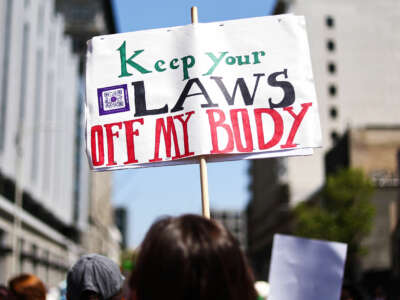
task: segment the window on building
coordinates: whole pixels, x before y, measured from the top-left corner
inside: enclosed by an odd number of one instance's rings
[[[51,30],[48,36],[48,52],[49,58],[53,58],[54,57],[55,43],[55,32],[52,30]]]
[[[6,268],[7,258],[6,253],[8,253],[4,251],[6,247],[5,244],[6,237],[6,233],[4,231],[0,229],[0,270],[5,270]],[[2,282],[6,282],[7,278],[6,277],[6,272],[0,272],[0,281]]]
[[[234,232],[236,236],[238,236],[240,232],[241,231],[239,226],[235,226],[234,228]]]
[[[0,151],[2,151],[4,147],[5,128],[6,124],[5,123],[7,107],[8,86],[9,72],[10,51],[11,31],[11,21],[13,0],[7,0],[6,5],[5,14],[3,19],[5,23],[4,24],[4,34],[3,47],[3,63],[1,83],[1,88],[0,111]]]
[[[332,97],[337,95],[337,89],[336,85],[332,84],[331,83],[328,87],[328,91],[330,96],[332,96]]]
[[[80,40],[76,38],[74,38],[72,42],[73,46],[73,49],[75,52],[80,50],[81,44],[82,44],[81,40]]]
[[[19,109],[18,122],[19,126],[19,130],[18,134],[20,134],[23,127],[25,114],[26,91],[26,86],[25,84],[28,71],[27,69],[28,65],[29,67],[28,60],[29,55],[22,55],[21,71],[20,84],[20,94]],[[30,30],[29,25],[28,23],[25,23],[23,28],[23,32],[22,49],[24,49],[24,51],[29,52],[29,35]]]
[[[45,157],[50,157],[51,152],[51,148],[52,142],[51,144],[52,137],[51,130],[46,130],[51,128],[52,124],[52,114],[53,104],[54,100],[52,96],[53,92],[53,80],[54,76],[52,71],[49,71],[47,78],[47,87],[45,103],[46,103],[45,108],[45,124],[46,128],[44,138],[45,147],[44,148],[44,153]],[[42,175],[43,179],[42,184],[42,191],[49,191],[50,171],[51,171],[50,166],[50,160],[47,159],[43,161],[43,168]]]
[[[44,30],[44,5],[42,4],[39,6],[38,15],[37,33],[39,36],[43,34]]]
[[[24,272],[24,265],[23,267],[24,261],[24,254],[23,256],[24,250],[24,243],[25,241],[21,238],[18,239],[19,258],[19,272],[22,273]]]
[[[332,62],[329,62],[327,66],[328,70],[329,73],[333,74],[337,72],[336,64]]]
[[[34,273],[38,272],[37,271],[38,257],[38,249],[37,245],[33,244],[32,243],[31,256],[33,268]]]
[[[43,257],[44,255],[45,267],[45,274],[46,272],[45,278],[46,282],[49,282],[50,281],[49,272],[49,263],[50,255],[49,250],[44,250],[44,253]]]
[[[336,108],[335,107],[331,107],[329,112],[330,116],[332,119],[336,119],[338,115],[338,112]]]
[[[335,22],[333,17],[331,16],[326,16],[325,23],[326,21],[326,26],[330,28],[333,28],[335,26]]]
[[[33,130],[32,149],[32,156],[31,173],[31,177],[32,181],[36,181],[37,179],[38,159],[39,149],[39,137],[40,139],[39,130],[39,117],[41,102],[42,93],[41,89],[42,81],[43,57],[43,53],[41,49],[38,49],[36,55],[36,68],[35,75],[36,73],[35,86],[35,95],[34,102],[35,100],[34,113],[34,118],[32,132]]]
[[[335,144],[337,143],[339,139],[339,135],[336,131],[332,131],[330,135],[331,135],[332,142]]]
[[[329,40],[328,38],[327,43],[326,45],[328,50],[332,52],[333,51],[335,51],[336,47],[334,40],[330,39]]]

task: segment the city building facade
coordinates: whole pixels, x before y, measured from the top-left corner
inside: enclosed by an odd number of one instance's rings
[[[113,214],[113,209],[111,203],[111,186],[112,176],[111,172],[100,173],[90,172],[86,154],[84,139],[85,133],[84,107],[85,87],[84,73],[87,41],[94,36],[115,33],[116,31],[112,6],[110,0],[55,0],[56,11],[62,14],[65,20],[64,33],[72,39],[73,51],[79,58],[79,105],[77,111],[77,118],[81,121],[77,123],[76,131],[78,136],[76,146],[80,150],[77,154],[77,158],[76,173],[80,175],[76,178],[77,206],[86,211],[88,216],[86,227],[83,233],[82,243],[88,252],[93,252],[100,253],[118,261],[121,244],[121,235],[115,225]],[[79,197],[88,197],[90,201],[84,202],[79,200]],[[88,203],[85,208],[83,203]]]
[[[400,206],[398,202],[400,194],[399,190],[400,184],[399,174],[400,158],[400,126],[392,127],[381,127],[372,126],[362,128],[350,129],[345,133],[331,150],[327,152],[325,159],[327,176],[342,168],[353,168],[362,169],[371,179],[375,186],[375,191],[371,201],[375,208],[376,215],[374,219],[371,233],[362,242],[363,247],[367,250],[364,256],[361,257],[361,270],[368,276],[383,274],[389,276],[395,264],[398,260],[399,254],[398,240],[396,240],[396,229],[398,225],[399,213]],[[391,279],[386,276],[386,280]]]
[[[56,14],[53,1],[6,0],[0,2],[1,25],[0,30],[0,70],[1,74],[0,123],[0,225],[2,253],[0,257],[1,264],[0,281],[4,283],[13,274],[24,272],[33,272],[41,276],[47,284],[53,285],[62,280],[68,267],[83,251],[79,245],[78,236],[79,229],[74,204],[75,129],[78,91],[78,57],[72,53],[72,41],[64,35],[64,22],[61,16]],[[88,217],[84,215],[79,215],[81,220]]]
[[[83,245],[88,252],[101,254],[110,258],[119,263],[119,258],[122,239],[121,235],[115,224],[114,219],[113,209],[111,205],[111,186],[110,173],[98,173],[90,177],[91,182],[90,185],[91,188],[90,193],[88,228],[83,235],[82,242]]]
[[[397,127],[400,123],[398,113],[400,106],[400,92],[396,84],[400,79],[400,72],[396,66],[400,64],[400,56],[394,52],[400,48],[400,36],[392,31],[399,25],[400,9],[400,2],[393,0],[378,2],[371,0],[338,1],[318,0],[278,0],[275,13],[294,13],[306,17],[311,56],[318,99],[323,141],[323,148],[315,150],[313,156],[288,158],[284,160],[287,189],[286,194],[288,206],[290,208],[302,201],[312,198],[319,191],[325,180],[325,154],[335,146],[348,129],[357,129],[367,127]],[[251,226],[269,227],[265,232],[276,232],[287,223],[286,218],[272,222],[269,217],[276,212],[272,211],[257,222],[255,216],[256,212],[264,211],[284,195],[259,195],[254,191],[262,189],[269,190],[277,183],[266,179],[270,171],[263,161],[253,161],[251,169],[253,195],[248,208],[248,219]],[[267,269],[270,243],[253,240],[249,236],[249,244],[259,244],[258,251],[264,251],[266,257],[256,263],[261,264]],[[257,275],[267,278],[266,271]],[[256,251],[249,246],[248,252]],[[271,241],[271,236],[263,239]],[[290,218],[290,209],[286,216]],[[260,184],[266,187],[256,187]]]
[[[6,0],[0,2],[0,195],[0,283],[6,283],[9,278],[22,272],[29,272],[38,275],[48,287],[55,286],[65,279],[66,271],[81,255],[89,251],[101,253],[118,261],[121,237],[114,224],[111,203],[111,174],[91,174],[85,154],[83,105],[84,93],[83,69],[86,40],[97,34],[115,33],[115,29],[110,0],[76,1],[42,0]],[[81,20],[79,26],[73,26],[72,17]]]
[[[251,199],[248,204],[246,212],[247,216],[247,254],[250,260],[250,263],[257,277],[264,280],[268,277],[270,254],[272,250],[273,236],[275,232],[284,233],[290,233],[290,213],[287,176],[285,176],[286,172],[286,161],[283,157],[278,159],[264,159],[251,162],[249,170],[249,174],[251,181],[249,188],[251,191]]]
[[[121,206],[114,208],[114,218],[115,224],[119,231],[120,231],[122,240],[121,241],[121,248],[123,249],[127,249],[128,247],[128,211],[127,207]]]

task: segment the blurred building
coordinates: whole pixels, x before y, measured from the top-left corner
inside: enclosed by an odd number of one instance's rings
[[[86,42],[94,36],[98,35],[111,34],[116,32],[112,7],[110,0],[55,0],[55,6],[57,11],[63,15],[65,22],[64,32],[68,36],[72,38],[73,50],[79,57],[79,79],[80,85],[79,106],[76,112],[80,123],[77,123],[76,130],[78,138],[76,147],[80,149],[77,159],[80,163],[76,165],[76,173],[80,175],[76,179],[77,193],[85,197],[88,195],[89,199],[88,210],[89,217],[86,231],[82,242],[87,248],[88,252],[96,252],[108,256],[116,261],[119,261],[119,255],[121,239],[121,235],[115,225],[113,213],[113,209],[111,205],[111,188],[112,176],[111,172],[100,173],[90,172],[85,151],[85,147],[84,138],[85,134],[84,111],[84,68],[86,52]],[[87,183],[81,186],[81,182]]]
[[[277,232],[282,233],[290,233],[290,213],[288,189],[288,184],[286,176],[286,161],[283,157],[278,159],[267,159],[252,161],[249,173],[252,180],[249,188],[253,196],[247,206],[247,254],[253,269],[257,277],[266,280],[268,277],[269,261],[269,254],[272,250],[273,234]]]
[[[72,41],[64,35],[64,22],[61,16],[55,14],[53,1],[6,0],[0,2],[0,72],[1,77],[0,88],[0,224],[1,239],[0,282],[4,282],[15,272],[31,272],[37,274],[50,285],[56,284],[62,280],[69,265],[83,251],[79,244],[79,236],[80,226],[88,216],[76,210],[74,189],[75,181],[75,132],[77,100],[79,88],[78,75],[78,57],[72,53]]]
[[[370,235],[363,241],[363,245],[367,251],[366,255],[361,257],[361,264],[362,270],[367,277],[370,276],[384,275],[388,281],[394,263],[398,261],[399,253],[398,240],[395,239],[395,233],[397,224],[399,217],[399,186],[400,188],[399,169],[400,133],[400,126],[395,127],[368,127],[348,130],[330,151],[326,155],[326,164],[327,176],[342,168],[350,167],[362,169],[372,179],[375,184],[376,189],[372,199],[372,202],[376,210],[376,215]]]
[[[83,74],[86,51],[86,42],[94,36],[115,33],[116,29],[112,5],[110,0],[55,0],[56,6],[56,10],[62,13],[65,19],[65,33],[73,38],[73,51],[79,55],[80,59],[80,73]]]
[[[127,249],[128,245],[127,243],[128,231],[128,212],[126,207],[121,207],[114,208],[114,218],[115,224],[120,232],[122,237],[121,244],[122,249]]]
[[[397,126],[400,122],[397,112],[400,108],[400,102],[396,100],[400,95],[400,91],[396,87],[400,79],[400,72],[397,66],[400,62],[400,58],[395,52],[400,46],[400,36],[391,29],[399,26],[400,2],[396,0],[391,0],[378,2],[373,0],[356,0],[352,1],[340,0],[335,1],[323,0],[298,0],[284,1],[280,0],[277,8],[285,10],[275,13],[292,12],[306,17],[312,62],[317,92],[323,137],[323,148],[312,156],[288,159],[287,173],[290,184],[291,203],[295,204],[309,197],[324,182],[324,155],[348,129],[369,126]],[[304,172],[307,168],[306,177]]]
[[[246,230],[247,232],[246,223],[246,216],[244,212],[235,210],[216,210],[212,209],[210,213],[212,219],[218,221],[224,225],[233,235],[239,242],[243,250],[247,249],[246,248],[247,242],[247,238]]]
[[[400,64],[400,56],[394,52],[400,48],[400,35],[394,33],[393,28],[398,28],[400,21],[400,2],[396,0],[381,1],[365,0],[348,1],[344,0],[331,1],[327,0],[279,0],[275,10],[276,14],[291,12],[306,17],[310,48],[318,99],[323,140],[323,149],[317,149],[313,156],[281,159],[286,169],[285,174],[287,189],[280,194],[266,195],[255,191],[274,189],[275,181],[267,180],[271,171],[267,168],[270,163],[258,160],[252,161],[251,171],[253,196],[249,204],[248,214],[249,226],[264,228],[264,232],[279,232],[287,223],[287,218],[281,218],[274,222],[269,219],[268,208],[279,199],[286,196],[287,207],[291,207],[302,201],[309,199],[318,192],[325,180],[325,170],[324,161],[325,153],[335,146],[348,129],[371,127],[397,127],[400,123],[399,115],[400,107],[400,91],[396,87],[400,81],[400,72],[397,66]],[[264,241],[249,234],[249,253],[259,253],[264,249],[267,257],[272,236],[263,237]],[[253,263],[268,265],[268,257],[261,262],[254,257]],[[257,274],[265,279],[266,273]],[[290,217],[289,209],[286,217]],[[266,212],[262,217],[260,212]],[[255,249],[252,245],[258,245]]]
[[[89,222],[88,227],[83,236],[82,240],[82,244],[89,253],[95,252],[101,254],[110,258],[119,263],[121,235],[118,229],[115,225],[113,211],[111,204],[111,186],[110,173],[96,173],[96,176],[91,176],[91,182],[89,218]]]
[[[112,210],[110,203],[110,174],[91,175],[84,152],[82,107],[84,91],[82,72],[83,50],[76,48],[78,43],[69,27],[69,13],[71,8],[61,7],[62,2],[75,6],[75,13],[79,15],[80,7],[84,2],[86,8],[91,7],[91,18],[86,17],[85,22],[92,27],[85,33],[88,40],[92,34],[115,32],[110,1],[0,0],[0,185],[0,283],[5,283],[14,273],[31,272],[43,279],[49,287],[65,279],[65,273],[81,254],[91,250],[105,254],[117,260],[119,255],[120,234],[113,223]],[[92,245],[97,245],[91,239],[103,240],[103,244],[97,248]],[[81,23],[82,30],[75,29],[81,38],[85,32]]]

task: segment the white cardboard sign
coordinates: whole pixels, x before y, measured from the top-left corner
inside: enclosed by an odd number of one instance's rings
[[[292,15],[282,15],[211,23],[201,23],[184,26],[95,37],[88,42],[86,73],[86,130],[87,152],[90,164],[96,170],[129,168],[175,164],[193,163],[198,155],[207,155],[207,161],[214,161],[311,154],[312,148],[321,146],[320,124],[304,18]]]
[[[268,300],[339,300],[340,296],[347,249],[347,244],[300,238],[285,235],[275,234],[274,237],[270,270],[269,278],[270,286],[270,292]]]

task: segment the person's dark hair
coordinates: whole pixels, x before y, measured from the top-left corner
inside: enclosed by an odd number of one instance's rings
[[[11,292],[4,284],[0,285],[0,300],[16,300],[14,296]]]
[[[82,292],[79,300],[101,300],[101,296],[95,292],[89,290],[85,290],[87,291]]]
[[[237,240],[220,223],[194,215],[185,215],[180,217],[170,217],[162,219],[153,224],[142,243],[130,281],[130,286],[136,296],[137,300],[152,300],[156,299],[173,300],[254,300],[258,298],[254,286],[254,280],[242,251]]]
[[[117,294],[108,299],[104,299],[97,293],[90,290],[85,290],[87,291],[82,292],[81,296],[79,300],[120,300],[123,298],[122,295],[122,290],[118,291]]]

